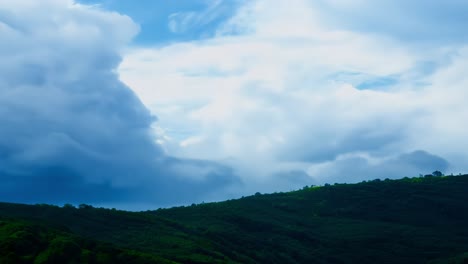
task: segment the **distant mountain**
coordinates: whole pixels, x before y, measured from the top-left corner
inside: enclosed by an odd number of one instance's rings
[[[429,176],[396,180],[377,180],[355,184],[338,184],[319,187],[306,187],[297,191],[264,195],[260,194],[235,200],[142,212],[129,212],[92,207],[88,205],[59,207],[48,205],[27,205],[0,203],[0,263],[224,263],[448,263],[468,263],[468,175],[458,176]]]

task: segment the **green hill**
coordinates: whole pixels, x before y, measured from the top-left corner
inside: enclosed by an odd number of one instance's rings
[[[382,181],[378,180],[356,184],[338,184],[319,187],[306,187],[298,191],[263,195],[259,194],[235,200],[142,212],[129,212],[97,208],[85,205],[75,208],[71,206],[27,205],[0,203],[0,263],[334,263],[468,263],[468,175],[458,176],[429,177]]]

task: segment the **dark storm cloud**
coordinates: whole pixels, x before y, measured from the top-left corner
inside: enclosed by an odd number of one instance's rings
[[[37,4],[32,1],[20,1],[0,8],[0,55],[3,59],[0,63],[0,201],[60,203],[64,202],[115,203],[122,201],[160,205],[196,201],[216,187],[237,182],[230,169],[213,163],[201,161],[178,160],[167,157],[156,142],[151,127],[155,119],[130,89],[120,82],[115,70],[121,59],[119,52],[139,29],[128,17],[75,4],[70,1],[42,1],[40,7],[49,12],[34,12]],[[186,177],[183,169],[188,163],[191,177]]]

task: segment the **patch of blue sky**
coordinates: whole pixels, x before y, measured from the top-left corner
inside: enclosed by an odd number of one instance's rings
[[[433,61],[424,61],[422,62],[421,62],[416,65],[416,69],[419,73],[420,74],[424,76],[430,75],[436,72],[436,70],[440,67],[440,63]]]
[[[134,39],[134,44],[143,46],[150,45],[161,45],[176,42],[196,40],[207,38],[214,36],[218,27],[232,16],[236,11],[240,3],[239,0],[228,1],[210,0],[173,0],[169,1],[165,0],[141,0],[137,1],[129,0],[79,0],[80,3],[87,4],[93,4],[101,6],[104,10],[112,10],[130,16],[134,21],[140,25],[140,34]]]
[[[341,72],[338,72],[327,77],[328,80],[332,80],[338,82],[347,83],[352,85],[360,90],[385,90],[385,89],[398,84],[399,80],[399,76],[375,76],[359,72],[345,71]]]
[[[398,83],[398,79],[394,77],[374,77],[376,78],[369,79],[357,85],[356,88],[362,90],[383,90],[387,88],[397,84]]]
[[[375,76],[363,73],[357,72],[340,72],[327,76],[329,80],[351,84],[358,89],[363,90],[384,90],[387,88],[398,84],[399,80],[398,76]]]

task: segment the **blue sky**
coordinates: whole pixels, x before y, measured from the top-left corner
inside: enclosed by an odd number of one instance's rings
[[[217,27],[227,19],[234,14],[240,2],[239,0],[225,1],[219,1],[197,0],[193,1],[179,0],[168,1],[164,0],[142,0],[137,2],[129,0],[81,0],[80,3],[94,5],[98,5],[103,9],[115,11],[130,16],[141,28],[141,30],[134,40],[135,45],[160,45],[180,41],[188,41],[198,39],[209,38],[214,34]],[[190,24],[176,30],[174,26],[171,27],[171,21],[184,15],[189,15],[199,16],[192,18]]]
[[[0,200],[31,203],[85,203],[136,210],[233,198],[258,192],[289,191],[306,185],[339,182],[355,182],[377,178],[397,178],[429,173],[435,170],[456,174],[468,172],[468,157],[466,151],[468,128],[462,124],[468,117],[467,96],[468,38],[464,32],[468,26],[466,1],[316,0],[273,1],[269,0],[235,1],[209,0],[183,1],[82,0],[78,3],[71,0],[17,1],[0,0],[0,111],[0,181]]]

